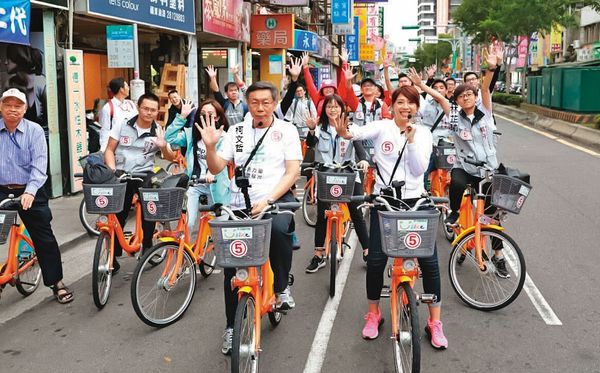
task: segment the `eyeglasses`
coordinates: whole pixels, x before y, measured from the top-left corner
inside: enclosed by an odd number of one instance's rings
[[[140,107],[140,111],[148,112],[149,113],[153,113],[158,112],[158,109],[154,108],[144,107]]]
[[[466,92],[466,93],[459,95],[458,98],[463,99],[465,99],[470,98],[475,96],[473,92]]]
[[[254,100],[249,102],[249,105],[254,107],[267,106],[271,106],[273,102],[274,101],[268,100],[270,101],[265,101],[259,102],[261,101],[254,101]]]

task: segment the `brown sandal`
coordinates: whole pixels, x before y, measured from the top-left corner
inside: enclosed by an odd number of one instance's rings
[[[70,302],[74,300],[73,292],[67,287],[63,285],[59,287],[55,285],[51,287],[54,295],[57,301],[61,304],[65,304]],[[65,292],[60,294],[58,293],[62,290],[66,291]]]

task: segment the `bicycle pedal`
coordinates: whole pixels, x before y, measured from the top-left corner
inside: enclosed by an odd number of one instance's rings
[[[384,285],[381,292],[380,296],[383,298],[389,298],[391,296],[391,292],[389,287],[388,285]]]
[[[349,250],[353,248],[348,244],[349,243],[344,242],[342,244],[343,247]]]
[[[437,303],[437,296],[434,294],[426,294],[424,293],[419,295],[418,294],[417,299],[421,302],[427,304]]]

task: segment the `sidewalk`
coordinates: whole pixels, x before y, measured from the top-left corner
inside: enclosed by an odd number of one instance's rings
[[[88,237],[88,235],[80,221],[79,216],[79,207],[84,194],[79,193],[75,195],[57,198],[49,201],[50,208],[53,216],[52,225],[53,230],[62,252],[76,245],[79,240]]]
[[[536,128],[550,132],[562,137],[567,138],[584,146],[591,148],[596,151],[600,151],[600,130],[589,128],[579,124],[572,123],[557,119],[549,118],[539,114],[511,106],[494,103],[494,113]]]

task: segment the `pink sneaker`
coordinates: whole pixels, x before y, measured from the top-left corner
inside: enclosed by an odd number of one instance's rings
[[[437,349],[446,349],[448,346],[448,342],[443,332],[443,325],[441,321],[437,320],[438,321],[433,321],[429,318],[425,330],[429,336],[431,341],[432,346]]]
[[[362,331],[362,338],[372,340],[378,338],[378,331],[379,327],[383,324],[384,320],[381,316],[381,311],[378,315],[372,312],[368,312],[364,317],[366,321],[364,327]]]

